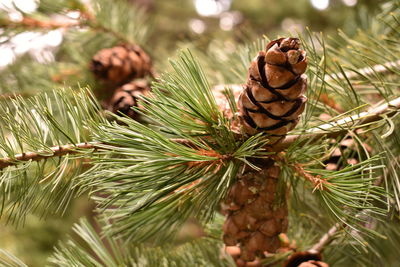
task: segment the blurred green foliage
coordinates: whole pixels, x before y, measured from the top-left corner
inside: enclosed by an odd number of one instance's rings
[[[358,26],[366,25],[371,16],[379,12],[379,7],[385,0],[359,0],[355,6],[347,6],[340,0],[331,0],[328,8],[324,10],[319,10],[313,7],[310,0],[255,0],[247,1],[233,0],[229,11],[238,12],[242,20],[230,31],[225,31],[220,28],[220,17],[203,17],[197,14],[193,0],[153,0],[148,12],[154,19],[154,30],[149,44],[153,44],[174,49],[177,41],[188,42],[194,42],[205,47],[214,39],[222,40],[230,39],[240,43],[245,43],[250,39],[254,39],[264,34],[271,36],[283,34],[292,29],[301,31],[307,27],[314,31],[322,31],[326,33],[335,34],[339,28],[351,35],[355,33]],[[189,23],[190,19],[198,19],[205,23],[205,31],[201,34],[197,34],[190,29]],[[130,2],[144,2],[136,0]]]
[[[45,266],[48,258],[53,252],[54,247],[59,241],[67,238],[67,234],[72,232],[72,225],[77,222],[80,217],[85,216],[90,216],[93,207],[86,197],[82,197],[73,201],[73,202],[67,210],[63,217],[56,215],[49,216],[45,219],[41,218],[40,214],[29,214],[26,218],[24,224],[17,228],[13,225],[7,223],[5,217],[0,220],[0,240],[1,248],[17,256],[29,266]]]

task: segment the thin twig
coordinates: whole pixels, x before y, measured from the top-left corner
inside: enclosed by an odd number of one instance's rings
[[[347,127],[349,124],[354,125],[356,122],[364,124],[374,122],[379,120],[385,112],[388,117],[392,116],[398,112],[400,108],[400,97],[389,102],[373,108],[368,111],[359,113],[359,114],[347,117],[336,122],[329,123],[310,129],[303,134],[295,135],[290,135],[286,136],[282,142],[278,144],[273,147],[273,151],[281,151],[288,147],[295,142],[301,138],[303,138],[304,141],[312,139],[316,140],[317,139],[325,136],[334,138],[342,134],[347,132]],[[343,129],[331,132],[329,130],[336,127]],[[389,112],[391,108],[394,108],[393,112]]]
[[[305,170],[302,166],[302,165],[297,163],[291,166],[295,171],[298,174],[313,184],[314,187],[313,192],[318,189],[319,190],[326,190],[326,188],[324,185],[330,183],[325,179],[321,178],[321,176],[320,175],[316,176],[313,175],[309,172]]]
[[[367,76],[376,73],[382,73],[389,72],[391,67],[392,68],[400,67],[400,60],[395,61],[387,62],[383,64],[379,64],[369,67],[362,68],[355,71],[345,71],[343,76],[343,73],[338,73],[331,75],[325,75],[324,81],[327,82],[338,79],[343,80],[344,78],[351,79],[361,76]]]
[[[98,148],[106,149],[101,145],[105,145],[105,143],[97,142],[85,142],[83,143],[73,144],[69,144],[58,146],[50,147],[49,150],[33,151],[26,152],[18,154],[13,157],[8,157],[0,158],[0,170],[10,166],[15,166],[22,162],[33,161],[39,161],[45,159],[56,157],[64,156],[68,154],[86,153],[86,151],[84,152],[81,150],[100,149]],[[186,146],[195,146],[190,140],[184,139],[171,139],[171,141],[182,144]]]
[[[0,169],[3,169],[7,167],[16,165],[21,161],[25,162],[30,161],[38,161],[44,159],[63,156],[69,154],[74,154],[81,153],[78,149],[96,149],[100,143],[94,142],[86,142],[82,143],[74,144],[69,144],[58,146],[51,147],[49,152],[48,150],[25,152],[20,154],[15,155],[14,157],[10,157],[0,158]]]
[[[86,26],[90,28],[95,31],[99,31],[111,34],[117,39],[125,42],[130,43],[130,41],[126,39],[126,37],[117,32],[113,31],[112,29],[108,28],[97,22],[94,15],[84,10],[80,10],[81,14],[78,20],[66,20],[62,21],[58,20],[49,20],[45,21],[39,20],[35,18],[29,17],[23,17],[21,21],[17,21],[5,20],[0,21],[0,26],[5,27],[21,27],[42,29],[46,30],[59,29],[66,29],[76,27],[82,27]]]
[[[19,27],[34,28],[38,28],[48,30],[56,29],[61,28],[67,28],[79,26],[81,25],[81,22],[76,20],[66,20],[62,21],[56,20],[50,20],[44,21],[40,20],[30,17],[23,17],[22,20],[18,21],[4,20],[1,22],[1,26],[6,27]]]
[[[329,229],[327,233],[324,234],[321,238],[312,248],[307,251],[314,254],[317,254],[321,252],[329,243],[333,241],[333,238],[336,233],[339,229],[341,224],[337,223]]]

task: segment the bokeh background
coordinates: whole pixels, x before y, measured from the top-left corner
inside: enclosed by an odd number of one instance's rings
[[[307,30],[321,32],[334,37],[339,29],[343,31],[350,37],[355,34],[358,28],[362,28],[374,14],[379,13],[379,5],[385,1],[374,0],[231,0],[125,0],[144,9],[148,16],[152,29],[149,40],[145,48],[151,50],[157,65],[162,65],[163,60],[173,56],[176,50],[183,47],[194,47],[206,53],[212,49],[216,43],[223,43],[226,49],[235,49],[238,44],[251,42],[264,34],[272,38],[289,33],[301,33]],[[17,228],[9,225],[5,219],[0,219],[0,248],[7,250],[24,260],[29,266],[44,266],[46,259],[50,254],[57,241],[65,239],[67,234],[71,234],[71,226],[82,216],[90,216],[92,205],[87,198],[83,197],[74,201],[62,219],[56,216],[43,221],[39,215],[32,215],[28,216],[22,226]],[[4,34],[5,30],[0,28],[0,71],[23,55],[28,56],[44,64],[48,64],[55,60],[55,55],[59,49],[64,37],[62,29],[55,29],[46,33],[32,32],[25,32],[17,34],[10,39]],[[28,13],[33,12],[39,7],[39,0],[0,0],[0,8],[9,19],[18,21],[22,16],[20,11]]]

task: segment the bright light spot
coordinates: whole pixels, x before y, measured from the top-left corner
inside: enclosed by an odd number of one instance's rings
[[[63,36],[61,30],[54,30],[47,33],[47,34],[43,36],[44,40],[43,40],[45,45],[46,44],[49,46],[56,47],[60,45],[63,39]]]
[[[22,54],[27,52],[31,49],[33,44],[35,43],[35,39],[39,37],[42,34],[35,32],[26,32],[19,34],[12,38],[11,42],[14,46],[14,52],[17,54]]]
[[[17,8],[21,10],[23,12],[27,13],[31,13],[35,11],[38,7],[38,1],[32,0],[15,0],[13,1]]]
[[[198,33],[196,34],[201,34],[205,31],[206,27],[205,23],[202,20],[198,19],[191,19],[189,22],[189,26],[193,32]]]
[[[219,24],[221,29],[225,31],[229,31],[233,29],[233,27],[242,21],[243,17],[241,13],[237,11],[233,11],[231,12],[225,12],[221,14],[220,18],[220,22]]]
[[[322,10],[326,9],[329,5],[329,0],[311,0],[311,4],[317,9]]]
[[[23,16],[20,12],[16,11],[10,11],[8,14],[9,19],[12,21],[17,22],[22,21],[23,17]]]
[[[197,13],[202,16],[217,16],[221,14],[223,12],[229,10],[231,3],[232,0],[195,0],[195,5]]]
[[[1,57],[0,64],[0,68],[3,67],[4,67],[13,62],[15,58],[15,56],[13,52],[12,48],[6,45],[2,45],[1,47],[0,45],[0,59]]]
[[[225,16],[220,19],[220,28],[225,31],[229,31],[233,29],[234,23],[233,18],[229,16]]]
[[[78,19],[80,17],[81,13],[77,11],[71,11],[67,13],[66,16],[72,19]]]
[[[357,4],[358,0],[342,0],[343,3],[348,6],[355,6]]]

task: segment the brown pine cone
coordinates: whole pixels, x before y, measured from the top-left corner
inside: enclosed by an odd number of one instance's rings
[[[240,248],[240,260],[247,262],[253,261],[258,257],[264,257],[264,252],[274,253],[280,246],[279,234],[286,231],[288,223],[287,218],[287,207],[285,202],[281,203],[275,203],[275,193],[277,190],[280,168],[276,166],[273,160],[265,160],[261,171],[250,170],[240,176],[236,183],[231,187],[226,200],[223,206],[223,211],[226,215],[226,219],[223,228],[223,240],[227,246],[234,246],[238,245]]]
[[[297,124],[300,116],[304,109],[307,98],[303,95],[307,87],[307,79],[304,73],[307,66],[306,51],[299,49],[300,41],[296,38],[282,38],[270,42],[267,46],[265,51],[260,51],[257,57],[253,60],[249,69],[248,79],[247,83],[238,100],[239,113],[244,131],[249,134],[254,134],[263,131],[269,134],[281,136],[294,128]]]
[[[108,83],[115,85],[120,85],[137,78],[142,78],[151,73],[152,66],[150,57],[138,46],[133,44],[122,44],[114,47],[103,49],[94,55],[90,64],[90,68],[97,77]]]
[[[340,170],[347,166],[349,164],[354,165],[360,162],[360,156],[357,151],[359,150],[362,152],[364,149],[370,153],[372,149],[368,144],[364,143],[362,144],[363,148],[361,148],[359,144],[350,136],[349,136],[344,139],[340,141],[339,146],[333,150],[328,159],[325,160],[324,163],[326,165],[326,169],[331,171]],[[336,140],[332,140],[333,143],[336,143]]]
[[[142,95],[146,96],[151,90],[147,82],[142,80],[138,80],[124,85],[116,90],[109,103],[108,110],[112,111],[113,113],[118,114],[122,113],[134,119],[137,119],[138,115],[131,107],[138,107],[138,97]]]
[[[316,261],[312,260],[310,261],[304,262],[297,266],[300,267],[328,267],[330,266],[326,263],[321,261]]]
[[[284,267],[328,267],[330,266],[326,263],[321,261],[322,257],[321,254],[317,253],[313,253],[306,251],[300,251],[302,252],[297,252],[291,255],[288,259],[284,264]]]

